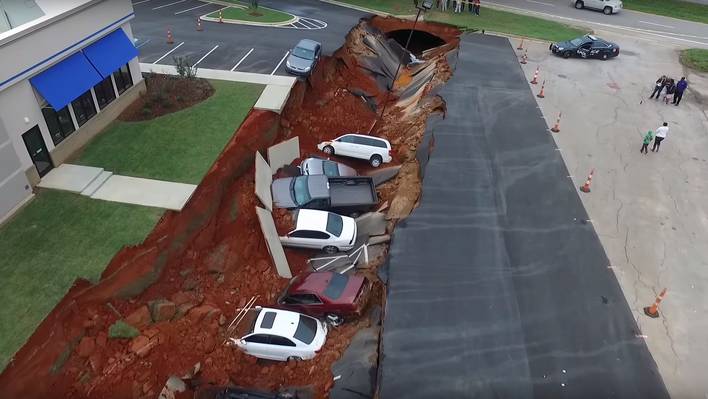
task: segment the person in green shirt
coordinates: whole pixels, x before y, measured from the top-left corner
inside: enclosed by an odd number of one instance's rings
[[[648,146],[651,142],[653,138],[653,131],[649,130],[646,134],[643,139],[643,144],[640,150],[640,153],[648,154]]]

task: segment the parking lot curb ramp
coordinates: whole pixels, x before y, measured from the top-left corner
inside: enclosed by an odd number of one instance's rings
[[[270,75],[245,72],[218,70],[199,68],[197,72],[197,77],[207,79],[230,81],[264,85],[265,87],[253,108],[273,111],[280,114],[289,97],[290,91],[297,80],[295,77],[288,76]],[[140,68],[142,73],[154,73],[170,75],[178,75],[175,66],[172,65],[140,63]]]

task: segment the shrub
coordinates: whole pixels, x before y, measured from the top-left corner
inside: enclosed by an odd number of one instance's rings
[[[149,107],[144,107],[141,112],[142,112],[143,115],[146,116],[146,117],[151,115],[152,111],[153,110]]]
[[[115,339],[128,338],[132,338],[136,337],[141,333],[136,328],[127,323],[122,320],[119,320],[110,326],[108,334],[109,338]]]
[[[175,67],[178,74],[181,78],[186,79],[194,79],[197,74],[198,68],[192,64],[188,58],[184,57],[172,57],[175,63]]]

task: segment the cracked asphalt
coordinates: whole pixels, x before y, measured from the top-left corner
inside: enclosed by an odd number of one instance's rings
[[[547,43],[531,43],[529,50],[529,63],[523,67],[526,76],[531,78],[536,68],[540,66],[540,78],[546,80],[546,97],[537,101],[550,127],[562,111],[561,132],[553,136],[576,186],[581,185],[591,169],[595,169],[591,193],[580,196],[610,261],[610,266],[617,278],[639,328],[638,336],[645,340],[672,398],[708,398],[708,379],[704,378],[708,365],[708,341],[705,336],[708,326],[708,248],[704,243],[708,240],[708,138],[708,119],[704,93],[708,93],[708,78],[685,69],[678,61],[678,49],[667,43],[620,36],[608,31],[596,31],[597,35],[621,45],[620,57],[606,61],[556,58],[549,53]],[[648,99],[654,82],[662,73],[677,78],[687,76],[689,88],[679,107]],[[655,130],[663,122],[668,122],[670,130],[658,153],[640,154],[642,137],[648,129]],[[654,320],[644,315],[643,308],[650,305],[664,287],[669,291],[660,307],[661,317]]]

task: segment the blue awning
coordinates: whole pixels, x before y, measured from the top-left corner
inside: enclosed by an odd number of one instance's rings
[[[109,76],[123,65],[132,59],[138,56],[138,51],[122,29],[118,29],[83,49],[83,52],[96,69],[104,78]]]
[[[54,109],[59,110],[65,106],[98,83],[103,79],[87,59],[82,52],[78,52],[54,65],[46,70],[30,79],[31,83]]]

